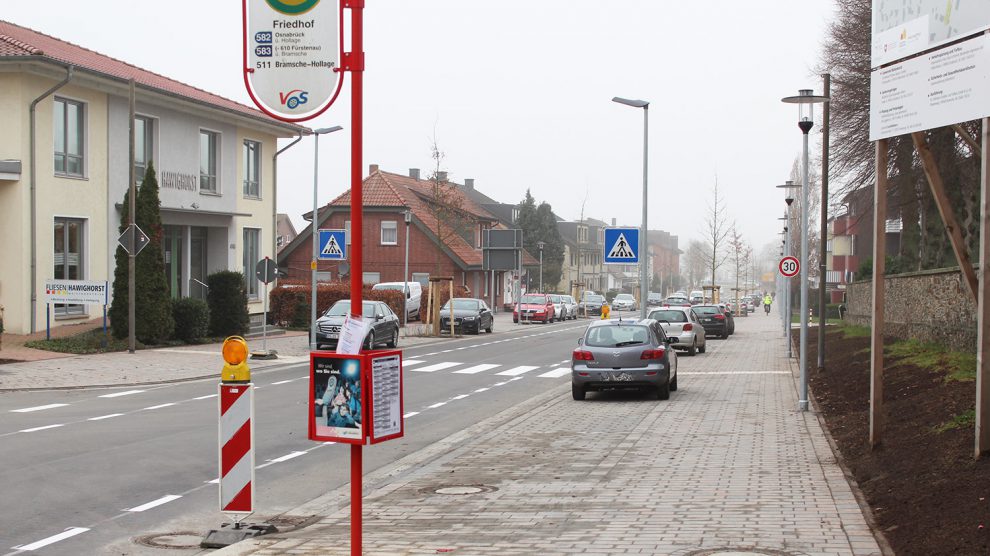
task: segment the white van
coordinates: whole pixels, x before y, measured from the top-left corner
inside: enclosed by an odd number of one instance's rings
[[[422,284],[419,282],[386,282],[373,285],[373,290],[396,290],[401,292],[407,290],[406,311],[407,320],[412,320],[419,317],[420,308],[422,293]]]

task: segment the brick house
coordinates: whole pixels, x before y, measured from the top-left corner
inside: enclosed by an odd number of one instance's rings
[[[508,273],[484,271],[481,242],[485,229],[506,229],[496,218],[463,192],[463,186],[448,181],[442,172],[440,179],[454,216],[447,222],[441,221],[439,233],[435,209],[439,205],[433,194],[433,180],[421,179],[419,169],[413,169],[406,175],[382,171],[373,163],[363,183],[363,282],[369,284],[403,280],[407,228],[409,240],[409,280],[427,284],[430,276],[453,276],[456,283],[466,286],[473,296],[482,298],[497,308],[511,301],[512,276]],[[309,281],[312,256],[312,227],[308,226],[279,253],[278,266],[285,269],[287,280]],[[350,250],[350,193],[349,189],[318,211],[318,229],[343,229],[347,232],[345,242]],[[321,281],[341,281],[351,269],[337,261],[318,261],[317,278]],[[528,253],[524,258],[524,265],[539,264]],[[407,210],[412,216],[406,225],[405,216]],[[307,213],[304,218],[312,222],[312,213]]]

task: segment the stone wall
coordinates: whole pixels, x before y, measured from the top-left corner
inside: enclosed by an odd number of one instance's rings
[[[977,306],[957,267],[886,276],[885,281],[885,336],[935,342],[960,351],[975,351],[977,332],[976,318]],[[848,285],[846,295],[846,319],[855,324],[869,326],[871,322],[872,304],[871,281],[857,281]]]

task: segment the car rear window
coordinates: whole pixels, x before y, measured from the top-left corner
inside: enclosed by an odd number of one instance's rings
[[[637,325],[608,325],[590,328],[586,334],[585,345],[592,347],[619,347],[629,345],[635,345],[644,344],[649,341],[649,332],[646,327]]]
[[[697,306],[693,309],[698,313],[705,314],[713,314],[720,313],[718,307],[712,306]]]
[[[547,301],[547,297],[542,295],[524,295],[521,299],[521,303],[526,304],[545,304]]]
[[[687,322],[687,315],[682,311],[663,310],[665,311],[655,311],[650,314],[649,318],[660,321],[666,321],[669,323],[682,323]]]

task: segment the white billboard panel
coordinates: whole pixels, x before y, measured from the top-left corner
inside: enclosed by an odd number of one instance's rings
[[[990,116],[990,51],[990,36],[984,35],[884,68],[873,71],[871,75],[870,133],[871,141]]]
[[[990,27],[990,0],[872,0],[872,68],[892,62],[951,41],[977,33]]]
[[[303,121],[314,117],[324,111],[335,98],[340,86],[341,26],[339,0],[244,0],[246,21],[244,42],[245,80],[249,93],[259,108],[274,117],[289,121]]]

